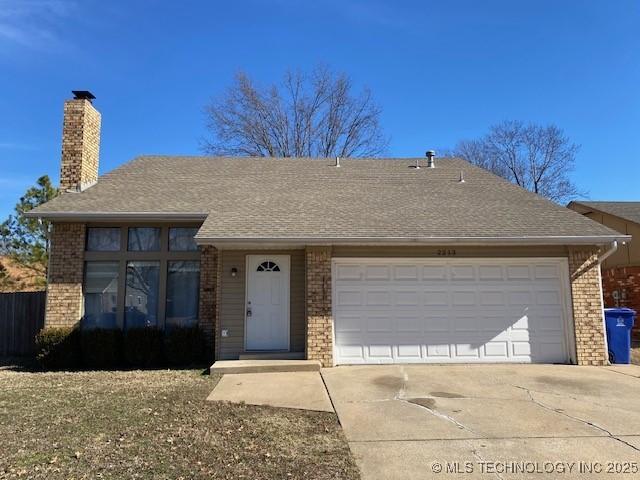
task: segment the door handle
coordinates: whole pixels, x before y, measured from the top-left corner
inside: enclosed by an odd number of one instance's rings
[[[249,301],[247,307],[246,311],[246,315],[247,317],[251,317],[252,315],[251,301],[250,303]]]

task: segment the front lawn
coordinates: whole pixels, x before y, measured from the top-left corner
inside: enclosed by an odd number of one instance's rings
[[[105,478],[122,479],[190,479],[194,478],[239,479],[357,479],[358,473],[335,414],[218,403],[204,401],[217,380],[194,370],[165,371],[38,373],[0,367],[0,478],[85,479]]]

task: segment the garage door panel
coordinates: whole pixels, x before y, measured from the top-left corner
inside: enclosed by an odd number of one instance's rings
[[[446,265],[426,265],[422,267],[422,280],[426,281],[433,280],[448,280],[448,271]]]
[[[448,307],[450,304],[450,292],[442,290],[439,291],[435,290],[433,291],[425,291],[423,295],[424,301],[424,306],[439,306]]]
[[[504,280],[504,272],[502,266],[486,265],[482,265],[478,267],[479,281],[487,281]]]
[[[388,342],[389,337],[388,335],[393,333],[394,329],[395,323],[392,316],[388,314],[380,313],[382,314],[370,314],[364,317],[366,332],[373,334],[381,333],[386,335],[385,336]]]
[[[545,306],[549,305],[556,306],[560,305],[561,303],[560,295],[559,291],[555,290],[540,290],[536,292],[536,305]]]
[[[338,354],[340,358],[347,360],[356,361],[364,361],[364,350],[362,345],[354,343],[350,343],[345,340],[343,344],[337,347]]]
[[[365,292],[366,303],[367,306],[378,306],[385,307],[391,305],[391,292],[387,289],[372,289]]]
[[[567,360],[565,334],[564,292],[568,292],[568,280],[559,260],[523,259],[382,259],[368,260],[351,259],[338,261],[334,269],[334,310],[337,363],[444,362],[563,362]]]
[[[447,343],[437,343],[436,341],[432,341],[427,345],[423,346],[423,350],[425,351],[424,359],[428,358],[439,359],[445,360],[451,358],[451,345]]]
[[[480,358],[480,352],[478,346],[474,346],[473,344],[469,343],[458,343],[454,345],[455,356],[459,358],[476,358],[476,359]]]
[[[476,292],[473,290],[468,291],[464,290],[460,290],[456,289],[451,293],[452,303],[453,306],[476,306],[477,304]]]
[[[362,299],[362,293],[360,290],[347,288],[339,290],[336,297],[336,307],[351,306],[361,306],[363,302]]]
[[[476,281],[476,268],[472,265],[450,265],[450,277],[452,281]]]
[[[335,276],[336,280],[342,281],[355,280],[360,280],[362,277],[362,266],[353,264],[341,264],[336,267],[335,272]]]
[[[407,344],[399,343],[397,346],[397,358],[401,360],[406,359],[420,360],[423,358],[422,349],[422,345],[418,343],[412,342],[414,343],[405,343]]]
[[[397,315],[395,323],[397,327],[396,331],[399,335],[403,334],[416,333],[422,333],[425,325],[424,318],[417,315],[411,316]]]
[[[483,353],[485,357],[492,357],[497,358],[504,357],[508,356],[508,352],[509,348],[508,341],[497,341],[493,340],[483,345]]]
[[[448,333],[451,329],[451,322],[449,317],[447,313],[443,312],[443,314],[437,315],[428,314],[424,316],[424,330],[425,334],[434,334],[443,332]]]
[[[421,292],[417,289],[397,289],[395,292],[395,299],[394,304],[399,307],[416,307],[420,306]]]
[[[365,279],[375,281],[389,281],[391,278],[391,266],[367,265],[365,268]]]
[[[506,273],[507,279],[511,281],[524,280],[529,280],[531,277],[530,265],[506,265]]]
[[[356,315],[345,313],[341,313],[335,317],[334,321],[335,325],[335,329],[337,333],[359,333],[364,331],[364,327],[365,323],[364,319],[362,315]]]
[[[371,359],[384,360],[393,360],[392,350],[393,350],[391,345],[384,343],[377,344],[376,342],[371,344],[366,347],[367,357]]]
[[[469,332],[477,333],[479,330],[479,320],[476,316],[465,314],[460,313],[457,315],[449,318],[454,327],[453,330],[457,337],[461,337],[465,335]]]
[[[557,265],[535,265],[535,270],[534,279],[555,279],[559,278],[559,271]]]
[[[419,281],[419,270],[417,266],[408,265],[410,266],[397,265],[393,269],[393,279],[397,281]]]
[[[505,302],[505,292],[501,291],[488,291],[480,291],[479,294],[480,304],[484,306],[496,306],[504,308]]]

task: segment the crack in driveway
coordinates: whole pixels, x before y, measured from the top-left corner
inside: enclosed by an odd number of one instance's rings
[[[560,411],[548,406],[533,397],[532,390],[522,386],[517,385],[513,385],[514,387],[525,391],[528,395],[532,403],[544,409],[582,423],[598,430],[604,433],[609,437],[639,452],[640,452],[640,448],[637,447],[629,443],[615,435],[608,430],[592,422],[569,414],[564,411]]]
[[[428,412],[432,415],[454,424],[459,428],[467,431],[475,435],[483,436],[481,434],[459,422],[454,418],[438,411],[434,408],[435,404],[435,399],[428,399],[432,401],[423,403],[418,402],[419,399],[411,398],[405,398],[404,396],[406,392],[407,384],[409,377],[407,372],[401,367],[401,372],[403,376],[403,383],[396,396],[395,400],[401,401],[418,407]]]

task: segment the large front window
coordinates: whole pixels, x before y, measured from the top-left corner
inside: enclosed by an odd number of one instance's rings
[[[168,267],[166,309],[166,326],[191,326],[197,323],[198,310],[200,267],[199,262],[195,261],[168,261]]]
[[[166,328],[197,325],[198,319],[200,264],[200,254],[193,238],[198,228],[190,226],[101,226],[88,226],[85,256],[84,297],[84,313],[82,325],[87,328],[119,328],[126,329],[142,327]]]
[[[117,326],[117,305],[118,283],[118,274],[119,266],[118,262],[87,262],[85,270],[84,306],[85,312],[83,322],[83,326],[87,328],[113,328]]]
[[[125,328],[150,327],[154,327],[158,325],[158,303],[160,276],[160,261],[129,261],[127,265],[125,311]]]

